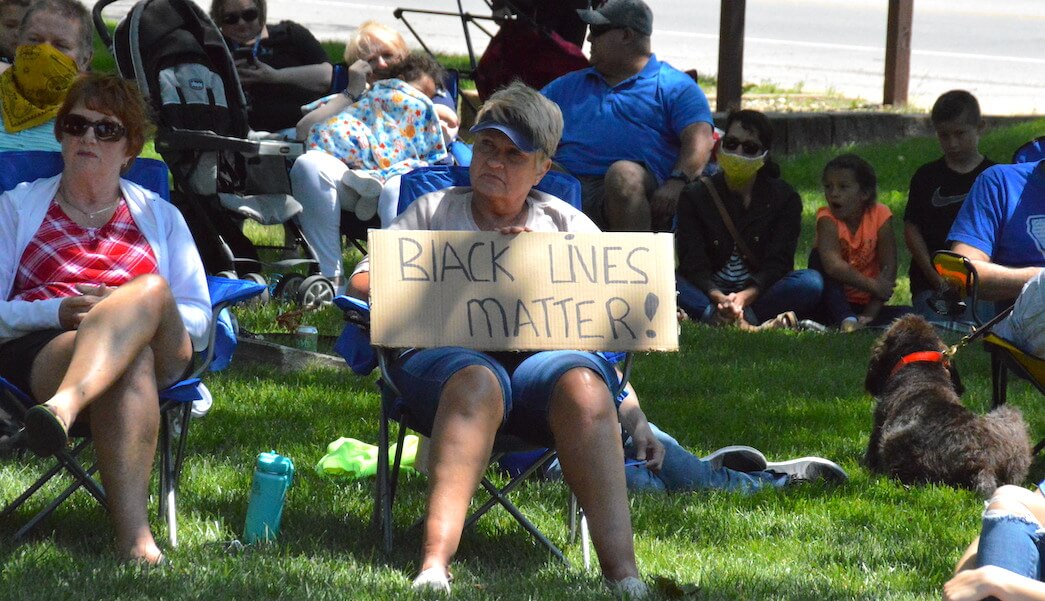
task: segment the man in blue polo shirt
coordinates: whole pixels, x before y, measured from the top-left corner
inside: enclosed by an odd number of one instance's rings
[[[669,228],[683,186],[702,172],[712,151],[712,118],[707,98],[691,77],[658,60],[651,51],[652,11],[642,0],[610,0],[597,10],[578,10],[579,15],[590,27],[590,68],[570,73],[548,84],[541,93],[558,104],[563,113],[565,129],[554,159],[557,164],[582,181],[583,211],[604,230],[635,231]]]
[[[998,301],[1000,309],[1010,305],[1026,283],[1045,267],[1045,161],[991,166],[977,177],[948,235],[953,251],[968,257],[976,268],[979,279],[979,293],[981,300]]]

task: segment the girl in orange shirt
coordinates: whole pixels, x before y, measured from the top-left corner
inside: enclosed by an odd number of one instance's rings
[[[885,325],[900,315],[912,311],[911,307],[885,306],[894,291],[897,268],[897,247],[892,227],[891,210],[877,201],[877,182],[873,166],[855,154],[844,154],[828,162],[824,169],[822,178],[827,206],[819,208],[816,217],[816,235],[808,266],[822,273],[825,281],[822,309],[830,323],[849,333],[869,325]]]

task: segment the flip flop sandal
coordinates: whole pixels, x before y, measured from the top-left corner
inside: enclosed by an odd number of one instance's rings
[[[26,434],[26,446],[39,456],[44,457],[51,456],[68,444],[68,428],[62,420],[45,405],[36,405],[27,411],[24,419]]]
[[[763,330],[776,329],[798,329],[798,321],[796,313],[792,311],[788,311],[778,315],[774,318],[765,322],[757,328]]]

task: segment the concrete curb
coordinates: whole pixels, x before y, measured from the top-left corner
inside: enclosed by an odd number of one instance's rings
[[[234,361],[242,363],[264,365],[277,368],[280,372],[285,373],[300,371],[310,367],[318,367],[336,369],[347,369],[347,365],[344,360],[338,357],[321,353],[306,351],[262,340],[242,338],[238,343]]]

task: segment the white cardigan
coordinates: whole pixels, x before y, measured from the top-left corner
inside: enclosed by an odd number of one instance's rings
[[[133,219],[153,250],[157,261],[158,273],[168,281],[186,329],[190,336],[195,350],[204,349],[211,315],[211,307],[205,272],[198,251],[182,216],[176,208],[152,192],[132,182],[120,179],[120,187]],[[59,321],[59,307],[63,299],[51,299],[36,301],[9,301],[21,256],[41,225],[51,201],[55,196],[61,175],[21,184],[0,196],[0,300],[0,343],[43,329],[61,328]]]

